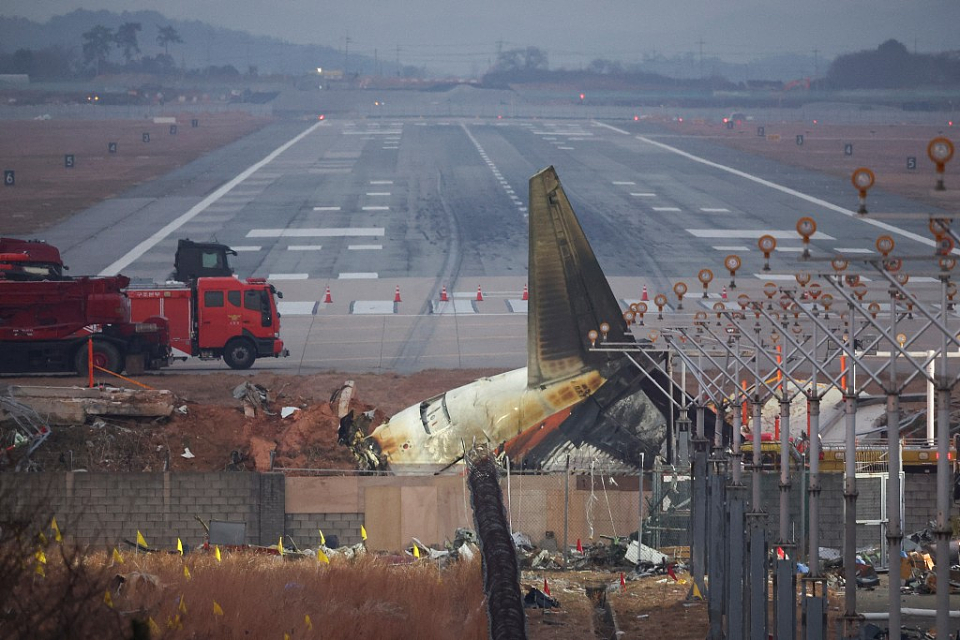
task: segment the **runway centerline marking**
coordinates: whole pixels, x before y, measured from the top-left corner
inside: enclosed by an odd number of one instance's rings
[[[355,245],[348,245],[347,249],[352,251],[365,250],[382,250],[383,246],[380,244],[359,244]]]
[[[316,206],[312,208],[315,211],[339,211],[342,209],[338,206]]]
[[[254,238],[305,237],[339,237],[362,236],[383,236],[385,231],[383,227],[373,227],[369,228],[294,228],[272,229],[251,229],[245,237]]]
[[[728,213],[730,209],[724,208],[717,208],[701,207],[700,210],[701,212],[714,213]]]
[[[634,135],[635,139],[676,154],[688,159],[731,174],[795,197],[832,211],[913,240],[928,246],[938,246],[934,240],[881,221],[862,216],[853,211],[839,206],[824,200],[726,165],[711,161],[682,150],[640,135]],[[624,135],[632,135],[627,131],[595,120],[594,125],[606,128]]]
[[[285,151],[321,126],[327,126],[325,122],[318,122],[274,150],[261,160],[248,168],[217,189],[183,214],[164,226],[100,272],[101,276],[115,275],[128,266],[160,242],[228,193],[235,187],[273,160]]]
[[[364,211],[384,211],[389,210],[389,206],[364,206],[360,208]]]
[[[290,251],[319,251],[322,249],[322,245],[290,245],[286,248]]]

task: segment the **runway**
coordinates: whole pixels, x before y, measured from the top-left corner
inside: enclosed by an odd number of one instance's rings
[[[537,170],[554,164],[615,293],[627,304],[638,299],[645,284],[651,297],[683,279],[694,295],[702,292],[696,273],[707,267],[717,276],[709,292],[714,299],[730,278],[723,267],[724,256],[736,252],[744,263],[736,278],[742,288],[757,290],[766,280],[790,280],[799,268],[829,270],[828,258],[838,253],[853,257],[873,252],[877,235],[889,233],[904,254],[931,254],[933,242],[924,219],[898,223],[858,218],[856,194],[849,181],[762,159],[700,139],[677,137],[647,122],[449,118],[372,119],[279,122],[161,178],[103,202],[45,233],[45,239],[61,248],[73,274],[121,272],[133,278],[164,280],[170,272],[177,239],[217,240],[238,250],[233,266],[241,277],[266,277],[282,291],[283,338],[293,354],[285,360],[258,361],[255,368],[305,372],[321,370],[407,372],[429,368],[518,367],[526,363],[526,337],[527,179]],[[870,192],[871,209],[886,212],[933,212],[930,207],[881,192]],[[819,226],[809,248],[818,263],[799,265],[802,241],[794,226],[801,216],[812,216]],[[779,241],[766,272],[755,240],[766,232]],[[174,365],[179,369],[224,370],[224,364],[195,362]],[[449,301],[439,302],[445,287]]]

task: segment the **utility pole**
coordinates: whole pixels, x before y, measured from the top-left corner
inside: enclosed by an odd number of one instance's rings
[[[701,36],[697,43],[699,46],[699,66],[700,78],[703,79],[703,46],[705,43]]]

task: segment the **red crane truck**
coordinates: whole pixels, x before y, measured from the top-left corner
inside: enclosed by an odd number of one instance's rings
[[[280,318],[274,298],[283,296],[263,278],[238,279],[232,275],[227,256],[235,253],[224,245],[180,240],[175,260],[174,281],[163,284],[135,284],[126,289],[132,305],[132,317],[136,320],[159,316],[167,318],[170,324],[171,345],[176,357],[184,359],[193,356],[203,359],[223,359],[232,369],[248,369],[257,358],[289,356],[280,337]]]
[[[167,366],[170,356],[168,321],[159,317],[144,317],[137,321],[131,320],[130,301],[122,291],[130,282],[125,276],[97,277],[54,280],[12,280],[4,277],[4,273],[13,263],[4,261],[0,266],[0,354],[0,373],[69,372],[86,373],[88,366],[88,339],[93,338],[93,364],[109,370],[135,373]],[[19,272],[22,267],[16,266],[9,270]]]

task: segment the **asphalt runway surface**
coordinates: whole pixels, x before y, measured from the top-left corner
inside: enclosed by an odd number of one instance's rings
[[[542,167],[554,165],[614,291],[625,305],[640,299],[644,284],[652,297],[684,279],[696,304],[709,309],[729,279],[722,260],[733,252],[743,259],[736,292],[758,292],[764,281],[790,282],[798,269],[830,271],[829,259],[838,252],[852,258],[869,255],[879,234],[891,234],[900,253],[931,255],[934,243],[925,218],[898,220],[857,217],[857,196],[849,181],[773,162],[703,140],[676,136],[649,122],[449,118],[282,120],[163,177],[105,201],[45,233],[45,239],[60,247],[73,274],[121,272],[133,278],[162,281],[169,275],[178,238],[221,241],[239,251],[233,265],[240,277],[266,277],[281,290],[282,336],[293,354],[288,359],[258,361],[254,368],[302,372],[322,370],[408,372],[430,368],[517,367],[526,365],[527,180]],[[875,190],[870,193],[870,210],[888,213],[932,213],[931,207]],[[819,228],[810,245],[814,263],[799,263],[802,242],[795,225],[801,216],[813,216]],[[766,273],[756,238],[770,232],[779,242]],[[174,365],[181,370],[225,370],[223,363],[191,361]],[[716,275],[705,301],[696,275],[704,267]],[[937,286],[934,278],[914,276],[913,284]]]

